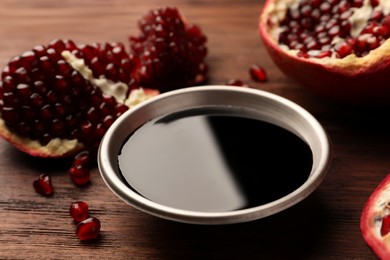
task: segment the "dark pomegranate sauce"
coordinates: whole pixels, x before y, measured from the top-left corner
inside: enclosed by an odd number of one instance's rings
[[[170,114],[148,122],[132,133],[124,143],[118,159],[119,168],[123,178],[131,189],[148,199],[160,204],[186,210],[209,212],[230,211],[258,206],[278,199],[292,192],[306,181],[311,171],[312,165],[312,154],[308,145],[294,134],[278,126],[259,120],[246,117],[216,113],[203,113],[191,111]]]

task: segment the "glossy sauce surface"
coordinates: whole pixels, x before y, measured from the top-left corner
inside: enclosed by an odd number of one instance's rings
[[[249,208],[267,203],[287,195],[304,183],[307,179],[310,173],[312,165],[312,154],[308,145],[294,134],[278,126],[260,120],[232,115],[185,113],[178,113],[155,119],[144,124],[131,135],[124,144],[118,158],[119,168],[124,179],[133,190],[145,197],[160,204],[181,209],[206,212],[218,212]]]

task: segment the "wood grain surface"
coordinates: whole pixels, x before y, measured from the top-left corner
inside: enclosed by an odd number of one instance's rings
[[[69,38],[78,43],[89,43],[97,41],[127,41],[128,36],[137,33],[137,20],[150,9],[167,5],[175,6],[191,21],[199,25],[207,36],[209,53],[207,59],[210,69],[210,84],[223,84],[228,80],[234,78],[240,79],[256,87],[288,98],[311,112],[323,125],[332,141],[333,159],[331,168],[325,180],[317,190],[302,202],[282,212],[266,218],[242,224],[211,226],[183,224],[161,219],[148,215],[129,206],[116,197],[104,184],[97,169],[93,169],[91,184],[85,188],[75,187],[68,177],[68,161],[32,158],[20,152],[5,141],[0,140],[0,259],[376,259],[362,238],[359,228],[359,220],[365,201],[377,185],[390,171],[390,131],[388,109],[364,109],[345,106],[324,99],[288,79],[275,66],[264,49],[257,31],[258,14],[263,4],[262,0],[170,0],[61,0],[0,0],[0,67],[4,67],[11,57],[20,54],[38,44],[46,44],[54,38]],[[81,243],[74,234],[75,226],[68,214],[69,203],[75,200],[84,200],[90,205],[91,215],[98,217],[102,224],[101,237],[92,243]],[[39,196],[32,187],[33,180],[41,173],[51,174],[55,190],[54,196],[49,198]],[[269,83],[256,83],[250,80],[248,69],[254,62],[267,68]]]

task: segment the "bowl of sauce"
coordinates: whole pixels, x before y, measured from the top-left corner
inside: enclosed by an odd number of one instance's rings
[[[201,86],[176,90],[158,95],[132,108],[117,119],[107,132],[100,145],[98,156],[98,167],[103,179],[111,191],[128,204],[142,211],[155,216],[180,222],[196,224],[227,224],[251,221],[274,214],[292,206],[310,195],[320,184],[325,177],[331,163],[331,150],[329,138],[320,123],[307,111],[298,105],[282,97],[265,91],[231,86]]]

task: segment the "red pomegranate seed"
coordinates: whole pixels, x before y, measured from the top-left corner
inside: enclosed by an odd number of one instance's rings
[[[383,25],[379,25],[373,28],[373,33],[377,36],[383,37],[384,38],[388,38],[390,35],[390,28],[387,26]]]
[[[320,52],[317,54],[313,56],[317,58],[331,57],[332,53],[332,52],[328,50],[325,50]]]
[[[82,165],[80,166],[89,167],[92,165],[92,160],[90,152],[86,150],[81,152],[76,155],[73,162],[73,166]]]
[[[50,176],[49,176],[45,174],[41,174],[33,183],[33,186],[36,192],[40,194],[45,196],[49,196],[53,194],[54,192],[53,186],[52,185]]]
[[[241,80],[237,79],[231,79],[225,83],[225,85],[232,86],[237,86],[251,88],[253,87],[251,86],[250,85],[245,83]]]
[[[99,219],[95,218],[96,217],[92,217],[86,219],[82,221],[77,225],[75,233],[78,238],[82,241],[85,241],[95,239],[98,237],[100,232],[101,226]]]
[[[354,0],[352,3],[352,7],[354,7],[359,8],[363,6],[363,4],[364,0]]]
[[[267,74],[265,70],[262,66],[255,64],[250,67],[250,71],[249,71],[251,76],[253,80],[260,82],[266,82],[268,79]]]
[[[380,231],[382,236],[384,236],[388,234],[390,230],[390,215],[387,215],[383,217],[382,222],[381,230]]]
[[[379,5],[379,0],[370,0],[372,7],[375,7]]]
[[[229,81],[225,83],[225,85],[236,86],[243,86],[244,84],[244,82],[240,80],[236,79],[233,79],[229,80]]]
[[[306,52],[302,51],[299,51],[297,54],[298,57],[305,58],[309,58],[309,56]]]
[[[380,0],[369,0],[368,5],[372,6],[373,10],[368,18],[367,23],[359,35],[355,36],[351,36],[352,28],[350,18],[358,8],[363,7],[364,0],[329,0],[325,1],[311,0],[300,0],[297,5],[291,5],[288,9],[285,17],[280,23],[281,32],[278,40],[280,44],[288,46],[290,49],[297,50],[297,55],[300,57],[308,58],[317,56],[312,54],[318,51],[330,50],[332,53],[331,57],[341,58],[345,55],[333,55],[338,52],[335,48],[341,46],[331,46],[331,48],[326,47],[340,37],[345,41],[351,39],[355,40],[356,44],[350,45],[352,53],[359,57],[366,55],[372,50],[378,48],[386,40],[390,37],[390,18],[379,4]],[[375,35],[376,39],[372,38],[368,39],[367,34]]]
[[[335,50],[337,54],[340,58],[343,58],[352,53],[353,50],[351,45],[346,42],[341,42],[337,44],[336,43]]]
[[[74,201],[76,202],[72,202],[69,209],[69,213],[72,218],[77,222],[80,222],[88,218],[89,212],[88,204],[82,201]]]
[[[74,184],[81,186],[86,185],[90,180],[90,169],[87,167],[80,165],[75,165],[71,167],[69,173],[70,173],[70,177]]]

